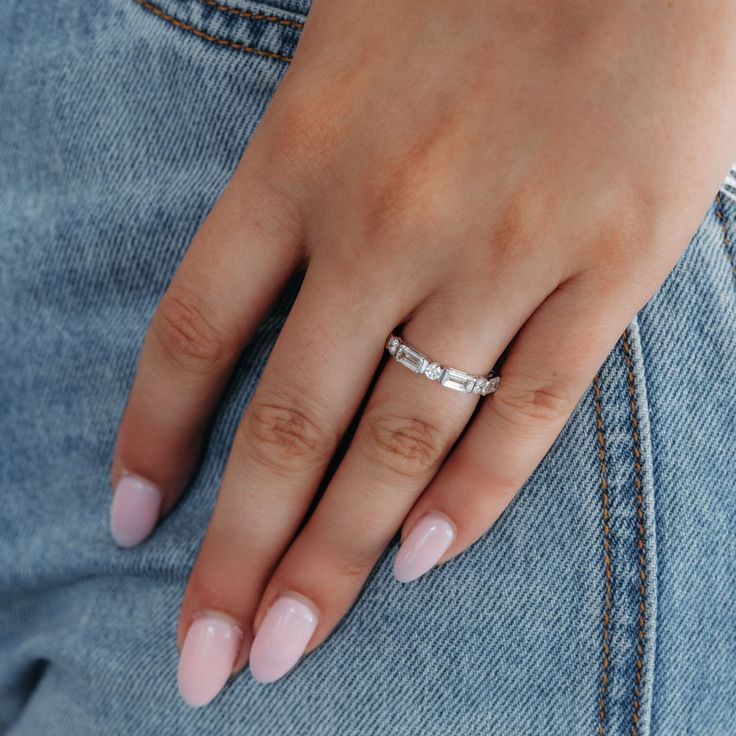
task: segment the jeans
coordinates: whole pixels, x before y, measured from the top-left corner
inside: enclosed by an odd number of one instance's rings
[[[0,6],[0,732],[18,736],[361,735],[736,735],[736,205],[729,179],[725,181],[673,272],[621,336],[547,455],[491,530],[467,551],[410,585],[398,585],[390,574],[399,539],[384,552],[357,601],[327,641],[276,684],[262,685],[243,672],[206,709],[190,710],[177,696],[175,626],[181,597],[214,504],[233,434],[298,288],[298,273],[244,352],[215,416],[206,452],[180,504],[139,549],[119,550],[108,533],[109,469],[116,434],[148,322],[200,223],[221,194],[295,51],[310,0],[24,0],[5,0]]]

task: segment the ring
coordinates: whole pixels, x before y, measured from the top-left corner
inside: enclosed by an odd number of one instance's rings
[[[486,375],[473,375],[457,369],[443,366],[436,362],[430,360],[427,356],[406,343],[397,335],[391,333],[386,342],[385,347],[398,363],[408,368],[414,372],[439,383],[443,386],[459,392],[476,394],[485,396],[496,391],[500,383],[500,377],[492,371]]]

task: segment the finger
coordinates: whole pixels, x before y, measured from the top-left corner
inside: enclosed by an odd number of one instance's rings
[[[197,631],[201,612],[215,611],[226,616],[243,633],[236,660],[228,659],[225,670],[237,669],[245,665],[251,638],[251,622],[267,578],[302,521],[341,437],[365,394],[383,353],[385,334],[404,307],[391,300],[375,300],[378,286],[367,286],[369,275],[334,273],[312,261],[289,316],[275,344],[255,392],[236,432],[216,507],[184,596],[179,625],[179,644],[183,642],[179,673],[180,690],[186,701],[195,706],[208,702],[225,683],[219,668],[220,677],[211,677],[191,664],[193,647],[200,661],[220,657],[215,647],[199,648]]]
[[[119,429],[111,474],[114,491],[110,525],[115,540],[124,547],[139,543],[151,532],[160,513],[168,511],[183,490],[197,461],[204,433],[216,402],[245,344],[297,265],[300,255],[296,222],[283,214],[283,205],[251,171],[250,161],[244,158],[243,165],[200,228],[153,317],[143,344],[136,375]]]
[[[633,303],[633,298],[618,297],[612,304],[603,304],[598,286],[582,276],[558,288],[539,308],[519,332],[501,369],[501,383],[496,393],[488,397],[443,467],[409,513],[402,528],[401,545],[394,564],[395,577],[401,582],[413,580],[463,551],[487,531],[504,510],[550,448],[585,390],[633,314],[623,313],[621,305]],[[598,303],[594,320],[588,306],[596,298]],[[449,528],[456,530],[452,539],[448,539]]]
[[[269,582],[254,622],[257,630],[248,665],[253,676],[264,683],[280,678],[296,663],[303,652],[313,650],[329,634],[354,601],[373,566],[401,524],[411,506],[435,473],[470,417],[478,401],[478,395],[458,393],[411,372],[392,359],[384,367],[347,452],[307,525],[295,540]],[[491,303],[473,313],[461,307],[470,299],[466,293],[456,293],[451,301],[436,297],[424,305],[402,331],[406,341],[439,362],[476,374],[485,374],[539,300],[536,287],[512,298],[500,288],[495,291]],[[309,607],[292,602],[295,591]],[[293,613],[283,616],[285,606]]]

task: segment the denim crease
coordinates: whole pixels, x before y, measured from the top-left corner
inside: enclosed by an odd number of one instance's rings
[[[398,535],[379,559],[360,596],[325,642],[276,683],[261,686],[245,670],[206,709],[189,709],[177,694],[175,629],[182,595],[216,499],[233,436],[304,276],[295,274],[243,353],[214,415],[205,452],[183,499],[142,546],[122,551],[110,539],[110,464],[116,435],[149,321],[200,224],[222,193],[292,59],[309,12],[310,0],[101,0],[6,0],[0,7],[0,733],[12,736],[274,736],[469,735],[728,736],[736,733],[736,407],[736,168],[729,172],[674,270],[617,341],[552,447],[498,521],[467,551],[407,586],[392,580]]]

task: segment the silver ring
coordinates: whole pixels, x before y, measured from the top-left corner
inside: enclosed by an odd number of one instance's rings
[[[399,336],[391,334],[386,341],[385,347],[398,363],[423,376],[453,390],[465,393],[471,393],[485,396],[496,391],[500,383],[500,377],[492,371],[486,375],[473,375],[457,369],[443,366],[431,360],[424,354],[409,345]]]

